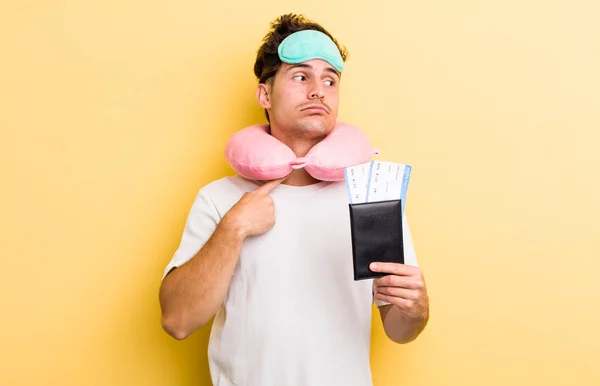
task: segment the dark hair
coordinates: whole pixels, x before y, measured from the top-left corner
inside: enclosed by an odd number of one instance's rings
[[[322,32],[331,38],[338,48],[342,57],[343,61],[346,61],[348,53],[346,48],[340,46],[335,38],[324,28],[320,25],[307,19],[303,15],[289,14],[281,16],[270,24],[271,29],[263,39],[263,43],[258,50],[254,67],[254,73],[260,83],[264,83],[275,75],[282,63],[278,55],[278,48],[281,42],[288,36],[298,31],[310,29]],[[269,119],[267,111],[265,111],[268,120]]]

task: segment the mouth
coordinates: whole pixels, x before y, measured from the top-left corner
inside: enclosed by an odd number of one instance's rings
[[[321,105],[310,105],[312,106],[308,106],[301,109],[301,111],[314,112],[323,112],[328,113],[328,111],[325,106]]]

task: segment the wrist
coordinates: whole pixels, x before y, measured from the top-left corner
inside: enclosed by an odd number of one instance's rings
[[[230,212],[228,212],[222,219],[219,226],[229,237],[241,242],[247,237],[247,232],[241,224],[235,215]]]

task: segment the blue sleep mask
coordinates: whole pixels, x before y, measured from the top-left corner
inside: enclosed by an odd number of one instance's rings
[[[285,38],[278,47],[278,54],[281,61],[290,64],[297,64],[316,59],[324,60],[334,67],[340,74],[344,69],[344,62],[337,46],[326,34],[316,30],[304,30],[294,33]]]

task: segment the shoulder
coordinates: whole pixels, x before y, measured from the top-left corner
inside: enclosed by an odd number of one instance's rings
[[[257,182],[245,179],[237,175],[233,175],[220,178],[212,181],[203,186],[199,189],[198,193],[210,198],[217,198],[222,195],[235,194],[242,193],[256,189],[259,185]]]
[[[259,186],[257,182],[245,179],[237,175],[233,175],[220,178],[212,181],[201,187],[197,193],[197,199],[212,206],[222,215],[228,210],[242,197],[244,193],[255,189]]]

